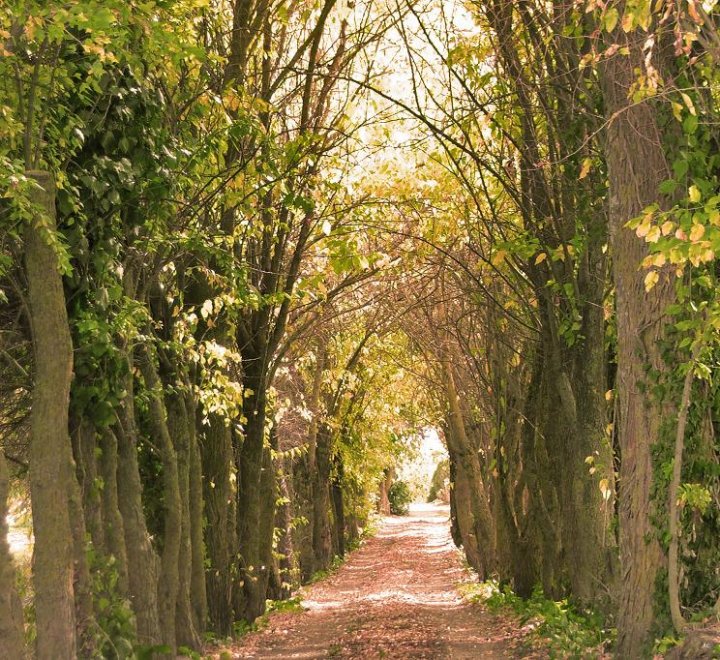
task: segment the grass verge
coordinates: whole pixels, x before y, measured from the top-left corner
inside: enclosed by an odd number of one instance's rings
[[[464,584],[459,588],[467,600],[483,604],[491,612],[511,612],[516,615],[523,626],[532,624],[532,634],[546,642],[552,658],[600,658],[608,654],[615,640],[616,634],[615,629],[606,627],[601,616],[593,612],[580,612],[565,600],[556,601],[546,598],[541,589],[536,589],[531,598],[526,600],[516,595],[508,586],[500,587],[497,582],[490,582]]]

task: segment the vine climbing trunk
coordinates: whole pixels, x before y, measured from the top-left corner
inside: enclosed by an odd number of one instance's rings
[[[619,480],[619,545],[622,573],[620,580],[617,653],[619,658],[639,658],[648,651],[653,615],[655,581],[663,562],[657,532],[652,523],[653,504],[651,498],[653,479],[651,447],[658,439],[661,421],[667,413],[661,401],[647,395],[652,391],[647,382],[648,369],[660,375],[668,371],[660,351],[668,318],[665,309],[675,300],[673,280],[667,268],[660,270],[658,282],[651,291],[646,291],[640,264],[648,252],[645,241],[626,227],[626,223],[639,215],[648,204],[663,203],[658,192],[661,182],[672,177],[665,154],[656,110],[651,101],[637,103],[628,98],[630,91],[636,83],[637,72],[644,69],[646,35],[638,29],[628,34],[617,28],[610,37],[612,42],[628,48],[629,55],[607,58],[601,68],[601,79],[607,122],[605,147],[609,178],[610,198],[609,204],[613,278],[616,290],[618,435],[621,457]],[[653,63],[661,76],[665,73],[661,61]],[[621,15],[625,3],[619,3]]]
[[[48,239],[56,232],[55,183],[50,173],[34,171],[27,174],[37,183],[31,195],[37,211],[25,229],[25,262],[29,289],[30,319],[33,338],[35,373],[31,414],[30,467],[30,484],[35,540],[33,564],[33,577],[37,631],[36,649],[38,660],[71,660],[77,656],[72,534],[69,499],[73,460],[68,425],[69,397],[73,366],[73,352],[58,255]]]
[[[682,474],[682,467],[686,428],[690,403],[695,363],[691,363],[685,376],[676,432],[673,465],[673,471],[668,495],[669,517],[669,531],[670,537],[668,555],[668,592],[671,617],[675,630],[679,633],[683,633],[688,626],[681,611],[680,594],[679,550],[680,516],[678,500]]]

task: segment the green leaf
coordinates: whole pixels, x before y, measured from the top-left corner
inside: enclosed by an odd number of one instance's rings
[[[679,159],[674,162],[672,167],[675,175],[675,179],[679,180],[684,178],[688,171],[689,165],[688,161],[684,159]]]
[[[619,13],[616,7],[610,7],[605,13],[603,18],[604,26],[605,31],[609,33],[613,31],[617,25],[619,18]]]
[[[684,119],[683,124],[683,129],[685,133],[691,135],[695,133],[698,127],[699,123],[698,117],[694,114],[690,114]]]

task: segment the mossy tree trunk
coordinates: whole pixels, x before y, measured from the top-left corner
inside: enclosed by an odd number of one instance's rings
[[[190,585],[191,603],[196,631],[200,633],[205,632],[208,618],[208,611],[205,569],[205,561],[206,551],[203,537],[204,517],[203,476],[200,451],[196,426],[197,414],[197,406],[192,394],[186,394],[186,409],[188,417],[189,442],[188,453],[188,484],[191,566]]]
[[[162,643],[175,650],[176,646],[176,612],[180,582],[179,576],[182,535],[182,508],[177,455],[167,422],[167,413],[163,393],[163,385],[160,379],[149,348],[145,346],[139,351],[138,360],[148,394],[149,422],[154,441],[160,452],[162,462],[163,496],[163,507],[164,511],[162,551],[158,584],[158,609]]]
[[[118,441],[112,429],[105,429],[101,434],[101,441],[100,474],[103,480],[102,499],[104,536],[108,555],[113,556],[118,573],[118,586],[120,595],[127,597],[129,593],[128,560],[123,519],[120,511],[118,485]]]
[[[658,440],[661,420],[668,414],[662,403],[649,395],[648,370],[661,374],[667,371],[661,352],[665,329],[670,320],[665,311],[675,298],[673,278],[667,267],[660,270],[658,283],[646,292],[641,262],[648,253],[646,242],[626,227],[626,223],[639,215],[648,204],[663,202],[659,194],[660,182],[672,177],[663,146],[663,136],[656,109],[651,101],[635,102],[628,98],[639,71],[644,71],[644,45],[647,37],[640,29],[627,34],[618,28],[609,38],[630,50],[628,56],[608,58],[600,69],[607,121],[605,147],[610,189],[610,224],[613,280],[616,289],[618,434],[621,457],[619,480],[619,540],[620,560],[617,655],[621,658],[639,658],[648,652],[654,615],[655,582],[664,562],[657,532],[652,523],[654,505],[651,498],[653,484],[652,445]],[[653,64],[662,76],[665,67],[658,60]]]
[[[234,460],[231,427],[219,414],[209,414],[207,425],[203,426],[200,450],[204,479],[202,483],[204,507],[207,523],[204,537],[208,563],[206,575],[206,583],[209,623],[211,630],[222,635],[230,634],[234,620],[233,603],[233,580],[237,566],[233,558],[237,544],[234,501],[236,494],[231,482],[231,476]]]
[[[47,240],[55,231],[55,183],[50,174],[43,172],[29,172],[38,186],[33,192],[33,202],[38,206],[38,214],[28,225],[25,232],[25,262],[29,289],[30,317],[33,337],[35,371],[31,415],[30,484],[35,540],[33,566],[37,636],[36,652],[39,660],[72,660],[77,654],[73,554],[73,540],[69,506],[70,480],[74,478],[72,452],[68,426],[69,397],[73,366],[73,351],[58,256]]]
[[[118,446],[118,467],[117,474],[119,510],[122,516],[126,550],[129,562],[133,566],[128,571],[128,588],[131,604],[136,617],[138,640],[142,645],[158,645],[161,640],[157,590],[158,572],[158,558],[152,546],[142,503],[142,484],[139,470],[137,450],[138,435],[135,423],[134,390],[132,366],[129,362],[126,380],[126,395],[119,409],[119,419],[116,431]]]
[[[193,565],[192,548],[192,528],[190,494],[191,437],[195,420],[189,416],[183,391],[172,393],[165,397],[168,414],[167,425],[176,450],[178,482],[181,518],[178,563],[178,587],[176,605],[175,624],[177,645],[196,650],[201,649],[201,642],[194,615],[191,590]],[[188,384],[184,384],[179,389],[185,389]]]
[[[333,459],[333,472],[331,488],[333,509],[333,519],[335,527],[335,535],[336,543],[335,552],[340,557],[344,557],[345,553],[345,510],[343,496],[344,467],[341,455],[337,452]]]
[[[331,501],[330,495],[331,453],[332,431],[327,424],[321,423],[318,430],[316,442],[316,465],[315,472],[310,476],[313,480],[313,543],[314,567],[313,572],[326,569],[331,565],[333,551],[330,512]]]
[[[263,490],[264,470],[273,470],[272,465],[265,462],[265,433],[268,378],[267,365],[262,364],[266,358],[266,352],[262,351],[255,353],[246,348],[243,357],[244,370],[243,385],[246,393],[243,411],[246,421],[241,445],[237,450],[238,489],[237,509],[238,525],[238,539],[242,592],[235,599],[236,617],[252,622],[265,611],[265,577],[262,570],[262,552],[266,541],[263,537],[262,516],[271,513],[274,517],[274,501],[268,506],[269,493]]]

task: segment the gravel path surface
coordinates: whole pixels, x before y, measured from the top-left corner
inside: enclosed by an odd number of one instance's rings
[[[416,505],[409,516],[385,518],[377,535],[352,554],[339,570],[326,580],[306,588],[302,592],[304,612],[272,614],[266,628],[243,638],[240,644],[215,657],[277,660],[335,658],[369,660],[379,658],[407,659],[546,658],[546,653],[532,649],[528,631],[511,618],[487,613],[481,607],[462,600],[455,586],[471,578],[449,536],[447,506]]]

